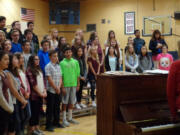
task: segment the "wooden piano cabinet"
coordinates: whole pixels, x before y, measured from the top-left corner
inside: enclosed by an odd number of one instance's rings
[[[114,75],[109,75],[103,74],[98,76],[97,81],[97,135],[135,135],[130,132],[134,130],[130,128],[129,127],[129,126],[121,124],[116,124],[125,122],[126,119],[135,118],[134,116],[129,117],[121,115],[120,106],[122,104],[127,104],[133,102],[136,104],[136,102],[153,100],[154,101],[162,99],[166,100],[166,85],[167,75],[131,75],[133,76],[125,75],[120,76]],[[140,116],[139,119],[143,119]],[[132,114],[134,114],[133,111]],[[119,127],[120,129],[117,128]],[[129,131],[127,130],[130,129]]]

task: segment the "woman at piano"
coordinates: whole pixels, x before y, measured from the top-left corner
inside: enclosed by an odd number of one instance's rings
[[[129,72],[133,72],[134,73],[138,71],[136,71],[138,67],[138,57],[135,53],[133,45],[129,45],[127,49],[127,51],[125,57],[125,63],[126,71]]]
[[[137,71],[140,73],[142,73],[146,70],[151,70],[152,68],[152,60],[148,53],[147,48],[146,46],[142,46],[141,48],[141,52],[139,56],[138,57],[139,61],[139,65]]]
[[[172,116],[172,120],[175,122],[180,121],[180,60],[173,62],[172,64],[169,72],[167,84],[167,96],[170,109]]]

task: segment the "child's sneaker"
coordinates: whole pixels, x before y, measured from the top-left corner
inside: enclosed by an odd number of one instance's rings
[[[79,105],[83,108],[87,108],[88,107],[84,104],[82,103]]]
[[[94,101],[92,101],[92,107],[96,107],[96,102]]]
[[[73,119],[68,121],[70,122],[69,123],[75,124],[79,124],[80,123]]]
[[[76,106],[76,109],[80,110],[81,108],[81,107],[78,103],[74,106]]]
[[[69,127],[69,122],[67,121],[63,121],[62,125],[65,127]]]

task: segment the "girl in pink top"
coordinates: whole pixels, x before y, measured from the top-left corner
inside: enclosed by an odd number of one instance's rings
[[[167,45],[163,45],[162,48],[162,53],[160,53],[157,57],[158,65],[158,69],[165,70],[169,70],[172,63],[173,63],[173,59],[172,55],[168,53],[168,46]]]

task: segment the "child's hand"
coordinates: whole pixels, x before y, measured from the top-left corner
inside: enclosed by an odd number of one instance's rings
[[[83,77],[79,78],[83,81],[85,81],[85,77]]]
[[[47,94],[46,89],[43,93],[43,98],[46,98],[47,96]]]
[[[28,100],[23,99],[21,103],[22,104],[21,108],[24,109],[26,106],[28,102],[26,101]]]
[[[58,94],[59,96],[60,92],[60,88],[56,88],[55,92],[56,90],[56,94]]]
[[[30,95],[31,94],[27,92],[27,94],[25,91],[25,99],[29,99]]]
[[[66,95],[66,91],[65,88],[62,88],[62,94],[65,95]]]
[[[78,85],[76,88],[77,93],[79,91],[80,87]]]

